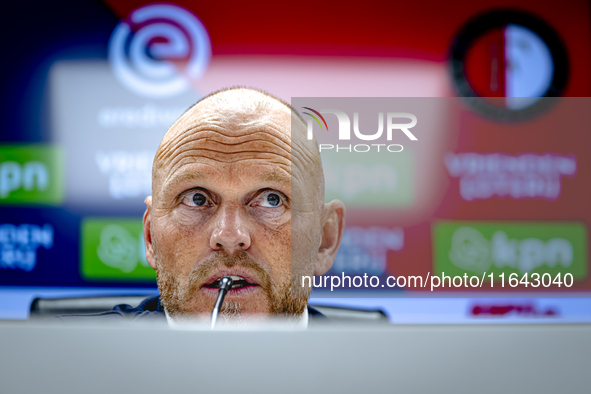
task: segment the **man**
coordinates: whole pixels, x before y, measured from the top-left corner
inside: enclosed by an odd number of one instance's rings
[[[340,244],[344,225],[344,206],[339,200],[324,204],[324,182],[317,142],[307,140],[305,122],[289,105],[266,93],[251,89],[233,88],[216,92],[201,100],[182,115],[167,131],[156,153],[153,165],[152,195],[145,199],[144,234],[147,261],[156,272],[160,296],[146,300],[136,308],[123,305],[101,315],[110,317],[127,316],[135,319],[147,316],[166,316],[171,323],[187,317],[209,319],[218,293],[218,283],[223,276],[231,276],[235,285],[227,294],[221,310],[221,317],[247,319],[275,316],[286,317],[306,323],[309,317],[318,317],[319,313],[306,306],[311,288],[303,287],[302,276],[322,275],[330,269]]]

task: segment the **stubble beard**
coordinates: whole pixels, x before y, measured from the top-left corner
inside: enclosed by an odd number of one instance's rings
[[[196,293],[213,271],[224,267],[231,268],[235,266],[243,267],[255,272],[260,282],[259,285],[263,291],[267,300],[269,317],[292,318],[302,315],[306,310],[308,299],[302,297],[294,298],[289,278],[287,282],[281,283],[273,283],[268,273],[255,261],[242,250],[232,255],[224,251],[220,251],[210,259],[200,264],[193,269],[184,286],[166,265],[161,263],[162,259],[157,259],[157,281],[162,304],[168,314],[172,317],[190,318],[195,317],[204,317],[209,315],[210,311],[198,313],[187,308]],[[240,321],[244,316],[244,305],[240,302],[228,300],[224,302],[220,311],[220,318],[229,321]]]

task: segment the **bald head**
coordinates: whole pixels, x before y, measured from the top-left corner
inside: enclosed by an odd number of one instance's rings
[[[297,167],[314,191],[319,204],[324,203],[324,184],[321,161],[316,142],[307,140],[306,135],[306,124],[298,113],[287,103],[265,92],[247,88],[232,88],[218,91],[206,96],[186,111],[169,129],[163,138],[155,156],[153,168],[153,198],[157,197],[169,173],[184,162],[195,160],[202,154],[208,155],[214,160],[227,163],[245,159],[263,160],[267,158],[285,167],[292,165]]]

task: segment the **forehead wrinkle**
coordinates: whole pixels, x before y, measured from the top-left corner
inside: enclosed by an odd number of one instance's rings
[[[153,175],[160,165],[160,161],[174,151],[175,142],[179,137],[182,141],[184,135],[191,134],[207,128],[223,133],[225,129],[239,132],[243,134],[248,132],[251,128],[258,129],[267,128],[276,129],[281,138],[286,139],[285,130],[289,132],[291,128],[289,123],[284,124],[278,123],[277,119],[286,118],[286,111],[290,114],[289,119],[292,120],[292,108],[281,101],[258,92],[253,93],[248,90],[244,92],[222,92],[218,95],[213,95],[186,111],[169,129],[165,135],[155,155]],[[244,100],[244,95],[253,100]],[[291,143],[287,139],[286,144]]]
[[[241,141],[236,141],[229,143],[212,140],[205,137],[206,138],[196,138],[182,144],[179,147],[171,156],[167,163],[163,163],[163,167],[167,167],[172,170],[176,167],[178,162],[186,158],[193,158],[194,160],[200,157],[222,162],[229,162],[238,161],[247,158],[274,158],[274,161],[285,162],[289,162],[291,156],[291,152],[288,146],[280,146],[267,139],[248,139]]]
[[[304,180],[310,176],[314,183],[322,183],[320,158],[317,149],[312,149],[305,140],[293,145],[292,138],[304,137],[306,131],[305,122],[298,117],[294,118],[294,113],[289,106],[271,104],[254,110],[241,100],[230,105],[221,105],[211,102],[186,112],[170,129],[160,145],[154,160],[153,184],[157,184],[157,178],[170,178],[170,174],[176,171],[185,164],[200,162],[199,158],[226,163],[247,159],[259,159],[269,164],[278,165],[291,176],[292,165],[298,166]],[[166,167],[168,174],[156,171],[162,167]],[[295,156],[292,164],[292,152]],[[316,141],[311,143],[316,148]]]
[[[245,153],[247,154],[226,154],[227,160],[221,160],[203,155],[197,155],[192,152],[186,152],[185,154],[179,155],[178,159],[171,165],[170,170],[163,180],[164,187],[170,185],[175,179],[175,174],[178,174],[179,169],[185,165],[199,163],[202,158],[204,163],[212,162],[227,164],[249,159],[259,161],[266,165],[273,164],[278,166],[288,173],[290,173],[291,167],[291,162],[281,156],[268,153],[263,153],[257,152],[256,155]],[[206,175],[200,178],[205,179]]]
[[[261,130],[261,128],[256,126],[245,128],[241,128],[239,136],[225,128],[212,125],[199,125],[178,133],[160,146],[154,160],[160,167],[160,163],[175,153],[175,151],[183,145],[194,141],[196,142],[202,139],[211,139],[222,144],[231,145],[236,145],[248,140],[253,142],[262,140],[267,141],[275,145],[280,149],[290,151],[290,142],[286,135],[273,127],[273,124],[266,128],[275,132],[270,134],[267,130]],[[261,138],[255,139],[251,138],[255,135]]]
[[[321,159],[317,143],[315,139],[308,141],[306,135],[307,131],[292,121],[291,134],[291,145],[293,152],[292,159],[295,164],[301,164],[305,168],[309,169],[310,171],[315,170],[322,172],[322,168]]]
[[[210,176],[197,172],[193,171],[181,173],[178,170],[185,165],[195,163],[199,160],[192,156],[185,158],[179,162],[178,166],[169,173],[167,177],[163,181],[159,196],[162,197],[165,192],[185,180],[193,180],[202,181],[208,179]],[[278,183],[284,186],[291,187],[291,176],[284,174],[277,170],[260,174],[258,178],[263,181]],[[277,164],[284,171],[288,174],[290,173],[290,165],[289,161],[286,166],[285,163],[273,162],[268,159],[262,160],[259,159],[262,165]],[[218,161],[224,163],[232,163],[230,162],[226,162]]]
[[[297,149],[297,154],[292,155],[292,166],[299,170],[299,171],[292,171],[292,176],[297,176],[298,172],[301,174],[302,179],[307,180],[315,179],[322,174],[322,165],[319,156],[316,155],[308,149]]]
[[[204,156],[216,161],[215,155],[219,156],[217,160],[226,162],[235,161],[239,158],[227,156],[240,154],[242,158],[256,158],[269,157],[273,155],[284,156],[279,162],[289,161],[291,154],[291,148],[288,136],[279,130],[279,124],[272,122],[263,130],[257,125],[249,127],[242,127],[235,131],[230,129],[237,127],[223,127],[211,125],[204,125],[199,122],[192,122],[188,129],[178,132],[164,144],[162,144],[154,159],[153,179],[155,184],[158,170],[167,167],[174,170],[178,162],[187,156]]]
[[[193,131],[192,133],[188,133],[178,139],[171,149],[174,153],[175,148],[179,148],[186,144],[195,143],[202,143],[211,142],[223,145],[232,146],[243,144],[261,142],[272,144],[280,150],[290,152],[290,142],[280,133],[270,133],[258,128],[254,128],[238,135],[224,132],[226,130],[219,130],[207,128]]]
[[[182,156],[171,165],[171,173],[175,171],[182,166],[189,163],[199,163],[201,160],[227,164],[239,162],[245,160],[259,160],[264,161],[268,164],[284,165],[289,168],[290,161],[282,157],[282,156],[266,152],[261,153],[259,152],[252,152],[244,151],[239,154],[233,153],[224,154],[225,158],[218,158],[208,157],[204,155],[196,155],[191,153],[195,152],[204,151],[206,150],[194,150]]]
[[[324,180],[322,163],[316,140],[307,140],[306,135],[306,130],[299,123],[292,120],[292,164],[293,169],[292,176],[305,184],[312,186],[309,190],[318,198],[318,209],[324,202],[325,195],[324,186]]]
[[[161,162],[160,167],[173,167],[179,159],[188,155],[199,157],[201,156],[220,161],[233,161],[231,157],[225,156],[234,156],[244,154],[252,156],[267,154],[281,156],[288,160],[291,155],[291,151],[288,146],[281,146],[267,139],[259,138],[240,141],[220,141],[205,137],[204,138],[192,139],[188,142],[180,143],[178,148],[165,156],[161,156]]]
[[[307,168],[316,170],[323,167],[315,154],[308,149],[296,149],[299,154],[293,155],[292,160],[293,164],[297,167],[301,167],[303,169]]]

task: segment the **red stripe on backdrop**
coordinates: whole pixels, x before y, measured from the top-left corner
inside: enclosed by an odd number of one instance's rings
[[[398,57],[445,62],[451,41],[460,28],[472,17],[485,11],[500,8],[511,8],[531,12],[544,20],[558,31],[565,43],[570,58],[571,70],[570,83],[565,92],[565,96],[591,96],[591,34],[589,2],[581,0],[549,1],[527,0],[495,0],[484,2],[465,1],[445,2],[434,0],[415,2],[392,2],[369,0],[362,3],[356,2],[331,1],[315,3],[315,13],[309,13],[296,3],[284,3],[265,0],[256,3],[236,1],[214,2],[198,2],[185,0],[175,2],[193,11],[202,21],[208,30],[211,37],[213,55],[236,54],[301,55]],[[116,15],[124,18],[135,8],[152,2],[140,0],[104,0]]]
[[[481,97],[505,97],[505,73],[506,73],[504,28],[498,28],[487,33],[477,40],[467,52],[465,64],[465,71],[468,80],[475,92]]]

